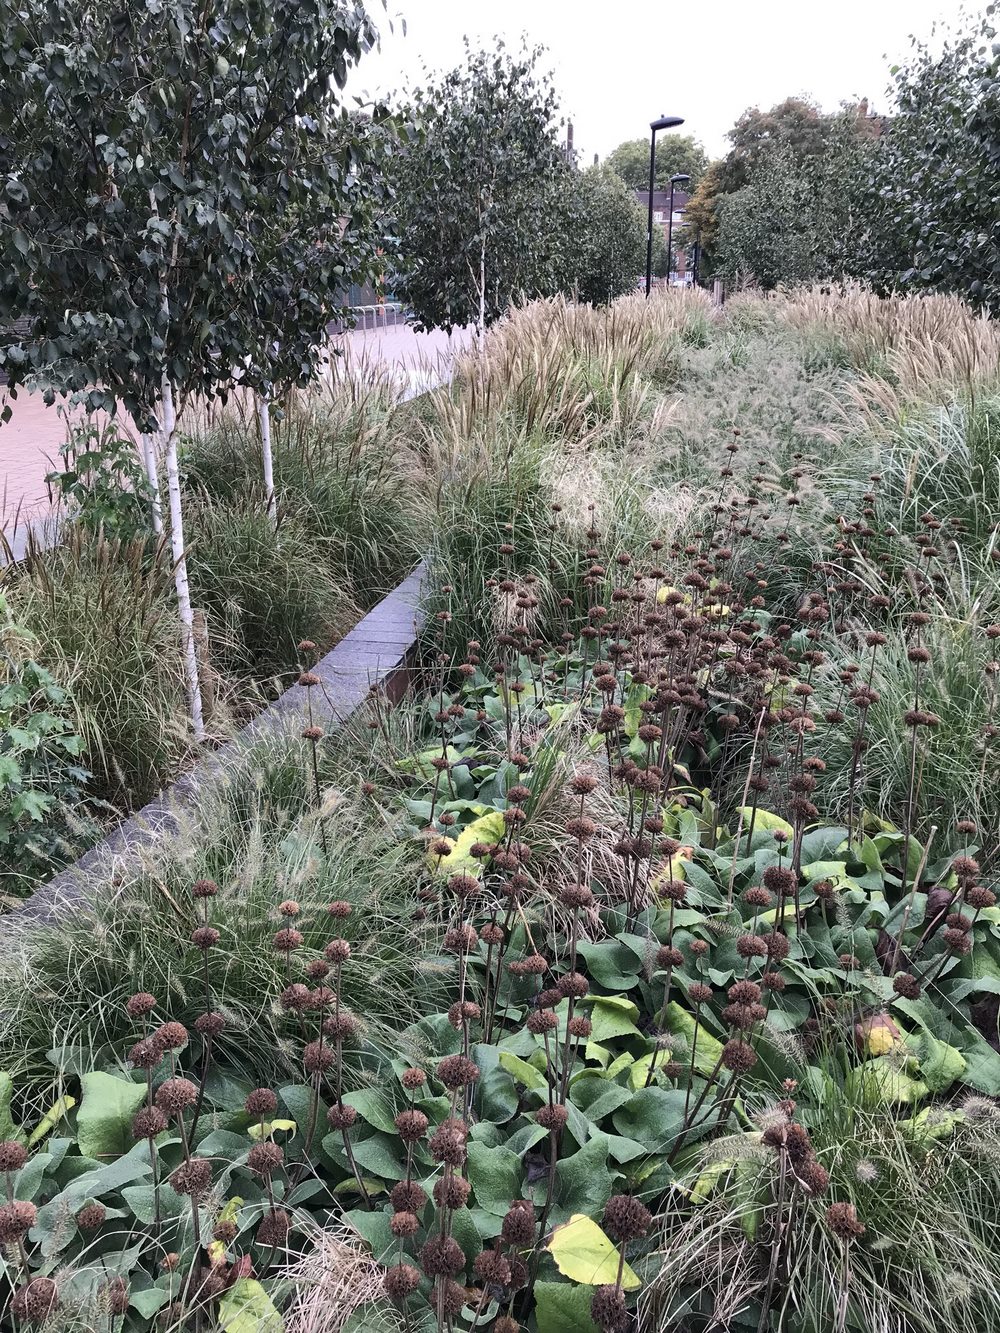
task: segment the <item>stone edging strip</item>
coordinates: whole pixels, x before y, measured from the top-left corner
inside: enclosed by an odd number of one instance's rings
[[[28,897],[21,905],[0,919],[0,933],[10,927],[53,924],[62,916],[85,904],[97,879],[106,883],[120,873],[136,855],[175,833],[205,787],[218,780],[252,743],[263,737],[298,731],[306,722],[306,688],[295,684],[246,726],[231,742],[201,759],[189,772],[137,813],[128,818],[78,860]],[[316,723],[335,726],[357,711],[374,687],[385,691],[396,702],[403,691],[423,619],[420,602],[426,570],[423,564],[380,602],[311,669],[321,680],[312,690],[312,710]]]

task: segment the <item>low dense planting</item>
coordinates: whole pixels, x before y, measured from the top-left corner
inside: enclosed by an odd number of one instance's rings
[[[965,382],[942,334],[936,408],[903,373],[924,311],[831,297],[847,366],[831,367],[818,297],[740,305],[701,338],[681,306],[658,354],[632,305],[593,318],[548,306],[515,314],[474,372],[421,403],[411,434],[439,515],[420,688],[395,711],[376,695],[352,725],[326,737],[303,716],[299,736],[257,745],[202,811],[71,923],[8,938],[0,978],[11,1000],[0,1021],[9,1072],[1,1090],[9,1202],[1,1208],[10,1310],[30,1327],[323,1330],[407,1329],[424,1333],[663,1333],[959,1330],[998,1322],[1000,915],[993,878],[996,785],[994,532],[900,454],[922,448],[912,423],[996,392],[987,375]],[[635,364],[574,396],[604,337]],[[652,401],[655,364],[680,366],[676,401]],[[877,343],[888,370],[875,395],[869,351]],[[566,360],[547,371],[544,350],[556,329]],[[919,504],[901,477],[924,477]]]

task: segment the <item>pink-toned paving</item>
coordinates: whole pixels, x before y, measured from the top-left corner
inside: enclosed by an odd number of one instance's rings
[[[46,407],[41,395],[21,392],[12,403],[12,418],[0,427],[0,525],[9,539],[14,539],[14,528],[43,522],[50,507],[45,475],[57,467],[60,447],[66,441],[69,422],[82,415],[63,406]],[[420,334],[404,323],[380,327],[360,328],[333,340],[346,348],[354,363],[392,367],[398,373],[401,389],[411,394],[446,378],[449,360],[470,341],[470,330],[458,331],[450,336],[438,330]],[[0,407],[6,400],[5,390],[0,387]],[[370,316],[370,322],[383,317]]]

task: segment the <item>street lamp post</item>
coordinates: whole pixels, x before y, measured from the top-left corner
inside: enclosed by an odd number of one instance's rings
[[[672,239],[674,191],[677,184],[689,182],[690,178],[687,174],[679,173],[671,177],[670,184],[667,244],[667,278],[668,288],[671,284],[672,262]]]
[[[653,213],[653,198],[655,179],[655,143],[657,131],[674,128],[684,123],[683,118],[662,116],[650,124],[651,134],[649,184],[646,271],[645,294],[648,299],[651,290],[652,268]]]

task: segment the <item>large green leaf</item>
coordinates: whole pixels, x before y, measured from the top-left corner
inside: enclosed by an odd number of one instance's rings
[[[79,1149],[82,1155],[100,1160],[106,1158],[117,1158],[129,1152],[134,1143],[131,1128],[133,1116],[146,1099],[146,1086],[99,1071],[92,1071],[81,1077],[82,1098],[77,1119],[77,1133]]]
[[[468,1176],[474,1192],[476,1203],[485,1210],[503,1217],[513,1200],[519,1198],[521,1193],[522,1169],[521,1159],[517,1154],[504,1147],[489,1148],[473,1139],[468,1144]]]
[[[670,1148],[684,1122],[685,1091],[681,1089],[665,1089],[651,1085],[633,1093],[628,1102],[614,1113],[612,1119],[618,1134],[642,1143],[649,1152],[660,1152]]]
[[[536,1309],[535,1315],[538,1333],[600,1333],[590,1314],[593,1288],[572,1283],[543,1281],[535,1284]]]
[[[223,1295],[219,1303],[218,1324],[222,1333],[283,1333],[284,1322],[263,1286],[258,1281],[248,1278],[239,1278]]]
[[[558,1161],[556,1168],[555,1201],[550,1219],[555,1222],[564,1221],[577,1212],[596,1216],[601,1214],[613,1189],[613,1177],[607,1166],[608,1150],[607,1137],[603,1135],[586,1144],[575,1153]]]

